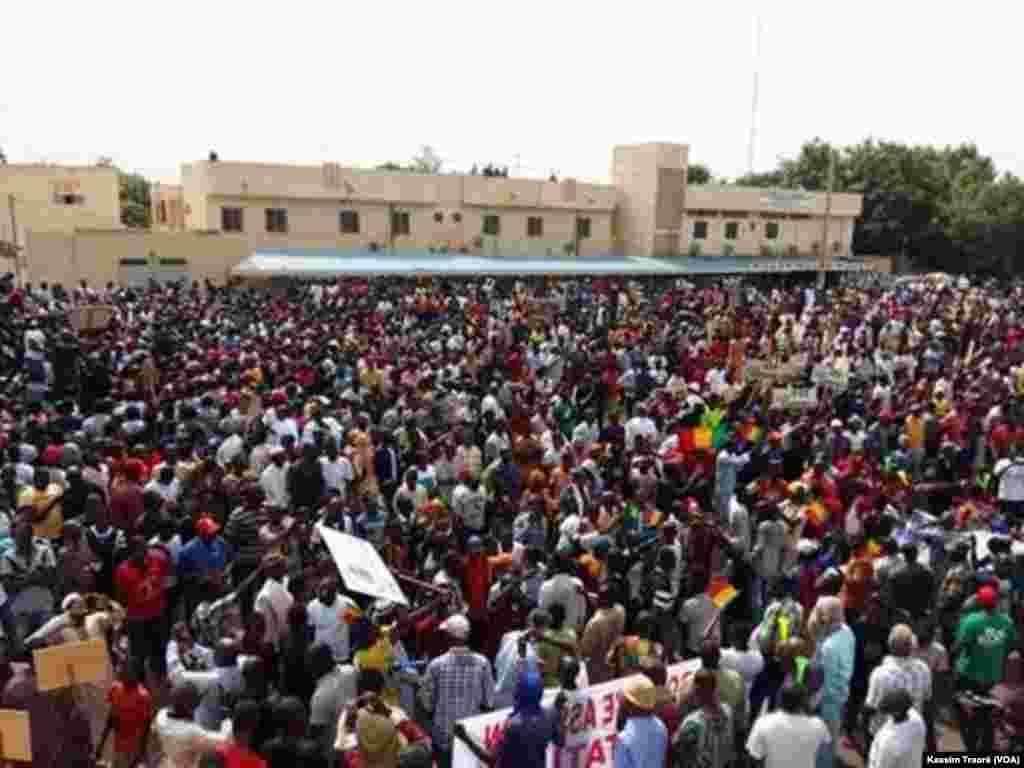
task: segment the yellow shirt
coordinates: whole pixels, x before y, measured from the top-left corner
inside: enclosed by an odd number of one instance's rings
[[[924,419],[919,417],[912,416],[908,416],[905,423],[905,431],[908,442],[908,447],[912,449],[917,449],[923,447],[925,439],[925,432]]]
[[[37,512],[41,512],[55,499],[63,495],[60,486],[51,483],[45,490],[40,491],[33,487],[25,489],[18,495],[17,502],[18,508],[32,506]],[[63,512],[61,502],[53,505],[46,517],[39,521],[33,523],[34,536],[51,540],[60,537],[63,525]]]

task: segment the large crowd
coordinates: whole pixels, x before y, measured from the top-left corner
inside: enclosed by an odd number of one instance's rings
[[[960,736],[967,750],[1019,750],[1024,729],[1024,320],[1020,286],[934,276],[891,282],[862,280],[823,289],[780,278],[708,281],[355,279],[263,286],[4,286],[0,383],[0,621],[0,708],[28,711],[36,768],[157,765],[173,768],[450,767],[458,740],[485,766],[543,768],[549,747],[566,742],[567,703],[587,687],[622,679],[616,734],[606,760],[618,768],[809,768],[859,758],[871,768],[919,768],[923,753]],[[408,605],[350,589],[324,541],[328,529],[370,541],[403,589]],[[38,648],[99,638],[111,658],[106,678],[42,691],[35,669]],[[466,730],[467,718],[511,707],[501,737],[483,744]],[[111,306],[111,321],[82,329],[83,306]],[[682,686],[667,686],[670,666],[691,661]],[[572,768],[598,764],[576,751]]]

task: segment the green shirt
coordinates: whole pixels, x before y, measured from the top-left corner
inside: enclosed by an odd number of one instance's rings
[[[985,611],[977,611],[969,614],[961,620],[957,629],[956,639],[961,648],[956,667],[957,674],[975,683],[983,685],[994,685],[1002,680],[1005,659],[1016,639],[1016,629],[1010,618],[1002,613],[989,613]]]

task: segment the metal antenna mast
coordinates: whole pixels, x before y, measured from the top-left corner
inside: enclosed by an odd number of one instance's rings
[[[755,39],[755,52],[752,97],[752,106],[750,132],[748,149],[747,168],[748,174],[753,174],[754,170],[755,153],[759,99],[760,65],[762,22],[760,15],[756,18]]]

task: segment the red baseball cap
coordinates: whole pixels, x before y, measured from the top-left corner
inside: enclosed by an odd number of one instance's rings
[[[995,589],[991,586],[985,586],[977,590],[976,599],[979,606],[987,610],[991,610],[995,608],[997,604],[997,595]]]
[[[219,524],[211,517],[203,516],[195,523],[196,532],[200,535],[206,535],[211,536],[219,532],[221,528]]]

